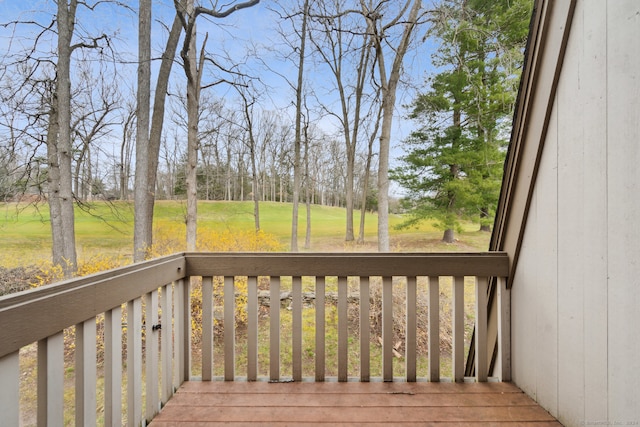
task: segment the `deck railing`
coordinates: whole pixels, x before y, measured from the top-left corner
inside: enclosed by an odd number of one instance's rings
[[[214,366],[223,365],[223,380],[237,380],[235,317],[239,300],[246,311],[246,374],[241,379],[279,381],[328,380],[325,357],[326,309],[330,299],[337,305],[337,381],[374,380],[371,374],[370,304],[373,282],[381,292],[381,381],[415,381],[423,379],[418,374],[417,331],[428,331],[428,370],[424,380],[440,381],[441,292],[447,287],[451,296],[451,327],[452,333],[451,380],[464,381],[464,317],[471,314],[475,319],[475,381],[487,381],[491,365],[497,380],[509,379],[509,297],[505,279],[509,261],[505,253],[439,254],[296,254],[190,253],[178,254],[0,298],[0,411],[6,425],[20,425],[21,358],[37,356],[37,423],[44,427],[65,424],[65,359],[74,347],[75,406],[72,410],[77,426],[91,426],[103,419],[105,424],[138,426],[153,418],[182,382],[192,377],[192,279],[199,278],[202,334],[197,339],[202,381],[215,379]],[[313,374],[309,379],[303,376],[303,289],[313,288],[315,309]],[[394,379],[394,312],[394,294],[401,280],[404,300],[404,377]],[[291,376],[281,373],[281,289],[286,281],[291,301]],[[498,326],[497,364],[490,363],[494,348],[487,345],[487,292],[490,279],[497,282]],[[260,375],[259,357],[260,313],[268,311],[268,366],[265,378]],[[357,344],[349,337],[349,305],[357,305],[360,329]],[[427,292],[428,324],[417,324],[417,295]],[[465,313],[465,280],[475,283],[475,313]],[[349,376],[349,346],[358,346],[359,376]],[[215,281],[223,283],[222,314],[216,315]],[[224,345],[223,361],[214,360],[214,344],[218,340]],[[240,280],[246,283],[245,299],[237,299]],[[259,296],[269,295],[269,308],[260,307]],[[75,337],[71,347],[64,331],[73,331]],[[328,285],[337,287],[337,298],[327,291]],[[224,325],[223,329],[214,326],[217,321]]]

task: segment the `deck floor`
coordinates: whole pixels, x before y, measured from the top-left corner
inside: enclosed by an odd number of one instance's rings
[[[333,426],[365,424],[370,425],[426,425],[446,423],[459,426],[476,425],[501,425],[561,426],[554,418],[515,386],[509,383],[392,383],[326,382],[322,383],[212,382],[186,382],[177,392],[149,426],[154,427],[184,426],[249,425],[295,426],[324,424]]]

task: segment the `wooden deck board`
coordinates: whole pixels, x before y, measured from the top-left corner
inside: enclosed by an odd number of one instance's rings
[[[514,385],[507,383],[468,383],[464,384],[448,383],[312,383],[220,382],[186,382],[152,422],[150,427],[238,425],[304,425],[319,424],[334,425],[375,424],[396,425],[423,425],[446,423],[450,425],[506,425],[561,426],[558,422]]]

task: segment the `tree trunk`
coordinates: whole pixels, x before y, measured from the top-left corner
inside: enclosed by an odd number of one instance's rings
[[[146,257],[147,252],[152,243],[152,235],[147,228],[148,223],[152,221],[152,208],[149,212],[148,199],[153,197],[153,189],[150,185],[148,171],[150,167],[149,143],[150,69],[151,55],[150,51],[151,27],[151,0],[140,0],[138,22],[139,26],[138,43],[138,69],[137,108],[136,112],[137,120],[136,143],[136,169],[134,187],[134,262],[143,261]]]
[[[443,238],[442,241],[446,243],[454,243],[455,239],[454,238],[454,230],[452,229],[446,229],[444,232]]]
[[[298,222],[299,200],[301,181],[301,169],[300,165],[301,161],[302,119],[302,98],[304,71],[304,61],[307,32],[307,24],[309,5],[309,0],[305,0],[303,13],[298,66],[298,70],[296,90],[296,117],[295,130],[294,153],[294,168],[293,197],[291,243],[291,252],[298,252]]]
[[[197,179],[198,147],[198,118],[200,87],[200,81],[202,66],[198,67],[196,51],[196,27],[195,23],[190,27],[191,33],[187,35],[189,40],[185,40],[185,48],[182,52],[183,64],[187,78],[187,172],[186,176],[187,190],[186,242],[188,251],[195,251],[197,246]],[[193,0],[188,1],[188,13],[191,17],[194,6]],[[204,48],[206,44],[205,38],[200,58],[201,63],[204,59]]]
[[[403,59],[407,51],[412,33],[417,23],[418,14],[421,8],[421,0],[415,0],[407,18],[404,22],[404,31],[395,53],[388,77],[387,72],[384,53],[382,45],[385,38],[384,29],[378,29],[376,19],[381,19],[381,15],[368,10],[365,5],[364,1],[361,1],[363,12],[368,20],[368,28],[373,39],[375,48],[382,93],[382,122],[380,140],[378,182],[378,250],[382,252],[389,252],[389,231],[388,227],[389,209],[389,179],[388,175],[390,142],[391,130],[395,105],[397,87],[402,69]]]
[[[54,248],[54,259],[64,259],[62,265],[66,277],[71,276],[77,270],[77,259],[75,245],[74,202],[72,187],[72,153],[70,129],[71,125],[71,101],[70,60],[72,51],[71,42],[74,29],[75,13],[77,6],[77,0],[72,0],[69,5],[64,1],[59,1],[57,21],[58,25],[58,60],[56,72],[58,125],[57,154],[59,169],[59,197],[62,232],[62,247]]]

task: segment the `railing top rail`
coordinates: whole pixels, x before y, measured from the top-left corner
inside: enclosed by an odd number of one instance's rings
[[[304,253],[186,253],[186,275],[191,276],[485,276],[490,277],[507,275],[509,266],[508,254],[501,252],[480,252],[476,253]]]
[[[486,276],[507,276],[509,261],[506,253],[496,252],[468,253],[399,253],[391,254],[369,253],[295,253],[180,253],[36,289],[0,297],[0,358],[25,346],[127,302],[163,285],[188,276]]]
[[[185,259],[183,254],[177,254],[100,273],[6,296],[0,299],[0,358],[17,350],[24,346],[54,334],[68,327],[89,319],[172,281],[185,277]]]

